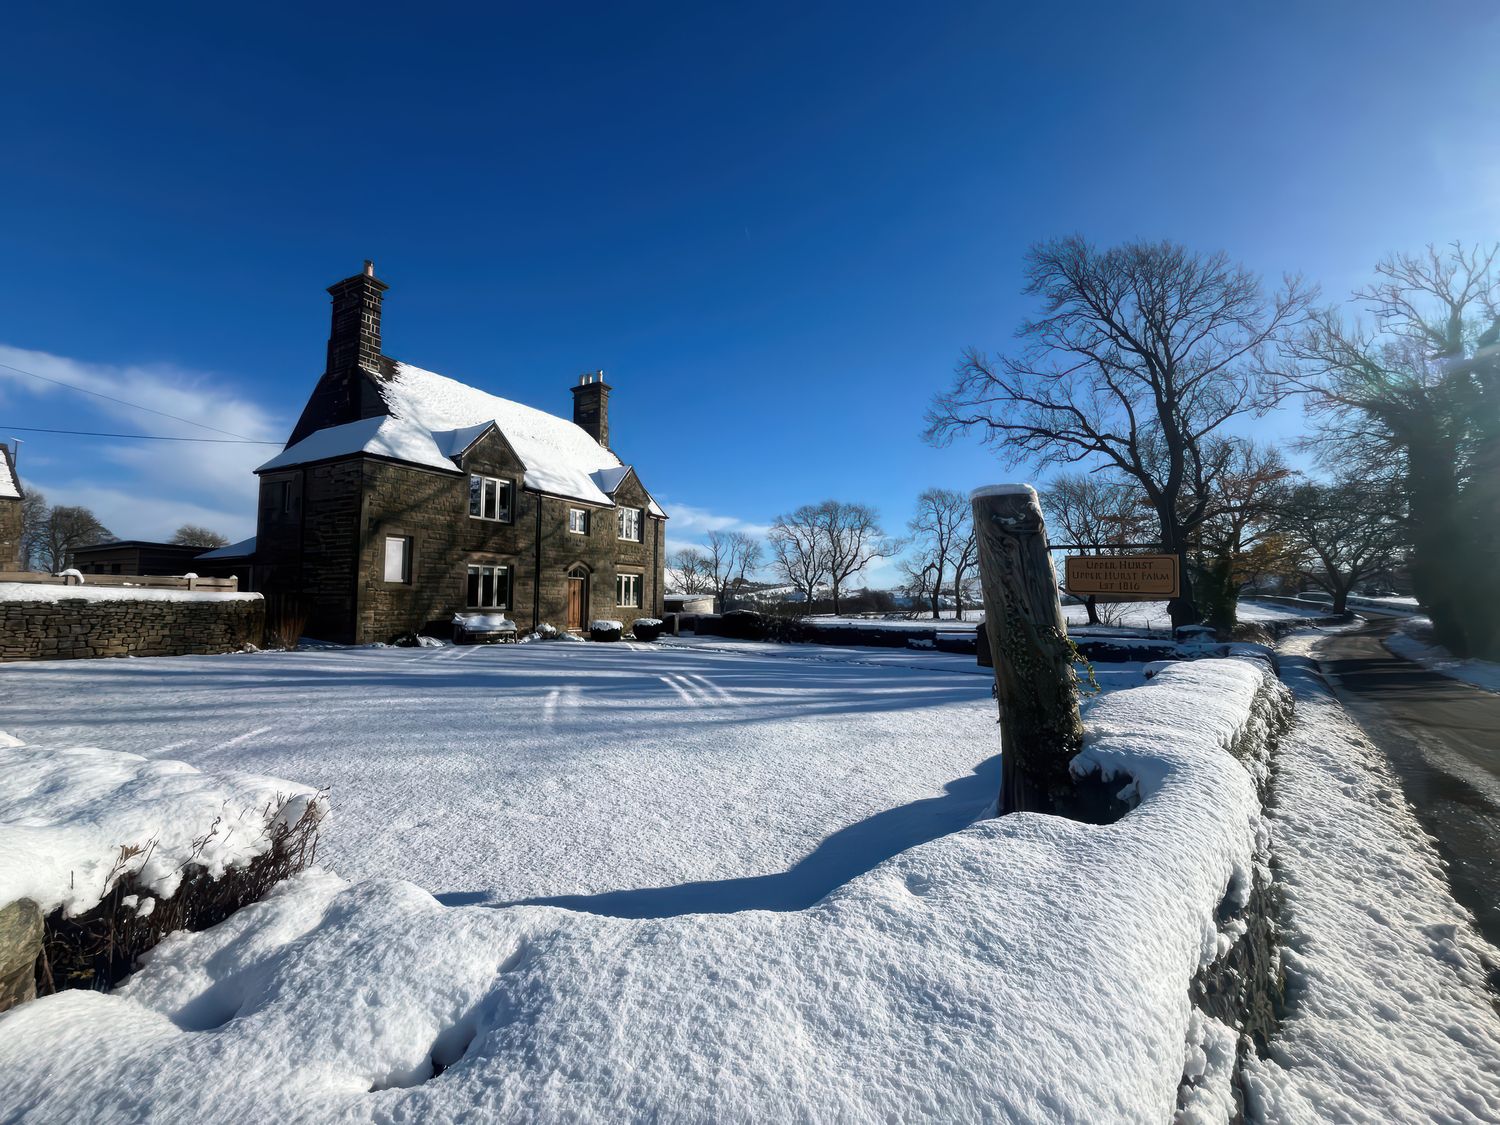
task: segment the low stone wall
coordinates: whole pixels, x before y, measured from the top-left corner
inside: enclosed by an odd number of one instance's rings
[[[222,653],[261,643],[265,616],[264,600],[256,594],[217,595],[197,593],[181,598],[153,597],[71,597],[59,595],[29,598],[24,593],[0,599],[0,661],[41,660],[122,656],[153,656]]]

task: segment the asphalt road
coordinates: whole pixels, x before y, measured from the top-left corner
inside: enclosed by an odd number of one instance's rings
[[[1439,850],[1447,862],[1455,897],[1473,912],[1486,939],[1500,946],[1500,696],[1437,674],[1391,654],[1379,641],[1396,627],[1388,619],[1324,640],[1313,654],[1346,709],[1389,758],[1422,825],[1438,842]]]

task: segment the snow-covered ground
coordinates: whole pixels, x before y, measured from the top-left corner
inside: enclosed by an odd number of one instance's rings
[[[998,736],[988,674],[968,658],[916,652],[716,643],[693,647],[547,643],[426,649],[347,649],[130,660],[88,660],[0,665],[4,726],[36,747],[92,745],[190,763],[207,771],[244,770],[328,787],[334,814],[323,836],[319,857],[345,877],[397,876],[417,882],[450,902],[597,895],[614,910],[649,912],[664,898],[714,910],[804,907],[846,879],[903,848],[962,827],[987,810],[998,791]]]
[[[920,629],[968,633],[984,618],[983,610],[966,610],[962,621],[956,620],[950,608],[937,620],[925,616],[905,619],[842,617],[827,615],[812,616],[807,619],[817,624],[916,630]],[[1101,616],[1109,616],[1112,624],[1133,629],[1171,630],[1166,601],[1109,604],[1100,607]],[[1259,602],[1247,599],[1238,604],[1238,616],[1241,621],[1255,623],[1302,620],[1326,616],[1329,611],[1326,607],[1311,606],[1305,607]],[[1070,627],[1086,625],[1088,611],[1082,603],[1063,606],[1065,619]]]
[[[1476,659],[1464,659],[1455,657],[1444,647],[1431,641],[1431,620],[1424,616],[1415,616],[1402,621],[1399,629],[1384,640],[1385,645],[1396,655],[1419,664],[1431,671],[1492,691],[1500,692],[1500,663]]]
[[[1286,908],[1283,933],[1292,1014],[1273,1041],[1270,1060],[1252,1062],[1248,1077],[1262,1121],[1418,1121],[1478,1122],[1500,1120],[1500,1020],[1485,982],[1486,962],[1500,967],[1500,953],[1482,942],[1466,912],[1453,901],[1439,858],[1406,802],[1388,764],[1328,692],[1308,659],[1312,639],[1298,636],[1283,644],[1282,674],[1296,692],[1295,727],[1282,744],[1271,827]]]
[[[25,1005],[0,1018],[0,1119],[300,1121],[558,1120],[895,1120],[1162,1121],[1171,1117],[1184,1065],[1204,1079],[1204,1098],[1223,1107],[1232,1048],[1187,1003],[1189,979],[1224,947],[1217,909],[1248,886],[1259,817],[1249,772],[1224,749],[1242,733],[1268,674],[1260,662],[1232,658],[1173,665],[1146,684],[1093,701],[1083,762],[1134,783],[1141,807],[1109,827],[1025,814],[961,826],[992,799],[996,779],[982,764],[995,730],[982,676],[693,649],[531,645],[520,649],[346,652],[36,666],[0,678],[20,703],[21,731],[56,731],[85,685],[103,705],[93,729],[140,745],[157,728],[213,731],[158,752],[318,765],[335,786],[335,825],[386,815],[430,872],[488,880],[505,895],[529,880],[584,887],[617,868],[635,882],[785,865],[838,807],[861,817],[821,843],[879,852],[919,808],[949,805],[947,833],[875,864],[812,903],[765,895],[778,876],[722,876],[694,891],[568,903],[627,917],[546,906],[449,905],[409,882],[309,873],[210,931],[171,938],[115,993],[69,992]],[[328,859],[341,868],[390,860],[370,827],[331,841]],[[737,913],[686,914],[729,887]],[[543,731],[575,704],[591,712],[586,723]],[[479,786],[481,801],[459,804],[458,786]],[[508,721],[527,736],[496,742]],[[730,836],[754,842],[736,861]]]

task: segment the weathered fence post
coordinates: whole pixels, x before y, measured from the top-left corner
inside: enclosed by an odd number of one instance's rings
[[[1051,810],[1073,790],[1067,764],[1081,747],[1083,730],[1078,708],[1073,648],[1068,639],[1038,497],[1028,484],[1007,484],[976,489],[971,495],[974,525],[979,545],[979,566],[989,645],[993,660],[1002,739],[1002,776],[999,813]]]

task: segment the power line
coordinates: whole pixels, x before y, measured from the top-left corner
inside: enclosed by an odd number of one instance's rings
[[[134,403],[7,364],[0,362],[0,367],[52,384],[122,405],[218,433],[244,441],[252,441],[238,434],[213,427],[206,424]],[[61,433],[70,431],[43,431]],[[279,443],[262,443],[257,444],[280,444]]]
[[[81,431],[20,426],[0,426],[0,429],[5,429],[26,432],[121,439],[190,442],[227,444],[254,444],[280,446],[285,443],[277,441],[263,441],[239,438],[208,438]]]

